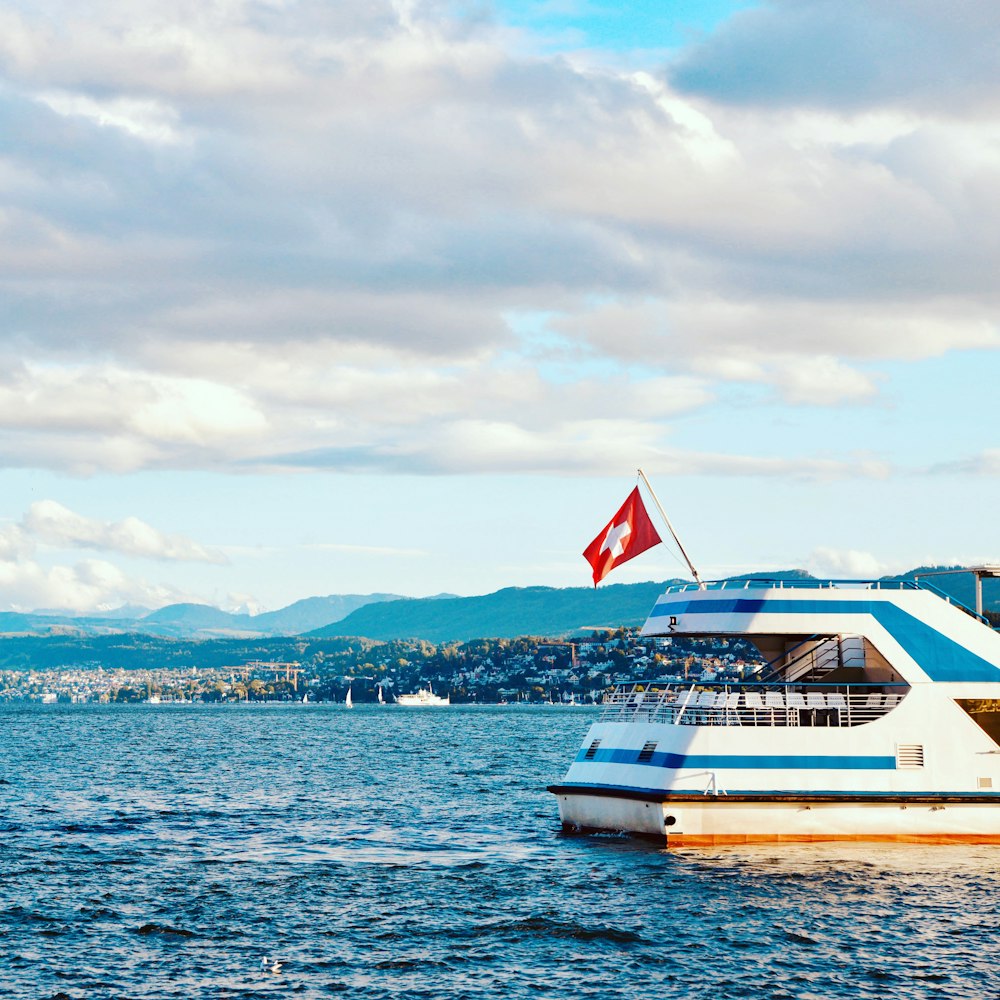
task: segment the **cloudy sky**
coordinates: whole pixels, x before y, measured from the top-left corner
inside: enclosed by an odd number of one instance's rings
[[[0,0],[0,608],[92,608],[189,600],[277,608],[305,596],[334,593],[477,594],[505,586],[588,584],[582,550],[646,470],[703,577],[801,565],[820,575],[871,575],[928,563],[1000,559],[1000,63],[1000,9],[994,0],[641,0],[623,12],[600,0],[44,0]],[[677,557],[662,546],[615,572],[610,583],[679,576]]]

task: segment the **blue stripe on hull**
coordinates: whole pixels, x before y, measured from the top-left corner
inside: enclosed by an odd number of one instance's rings
[[[658,788],[573,781],[551,786],[547,789],[555,794],[585,794],[589,793],[611,795],[619,792],[624,796],[647,796],[662,800],[674,797],[701,801],[708,799],[715,801],[734,800],[738,797],[760,801],[788,801],[819,798],[850,803],[855,802],[953,800],[995,804],[1000,808],[1000,792],[934,791],[854,791],[815,789],[784,790],[726,789],[724,794],[708,796],[703,792],[690,789]]]
[[[783,769],[810,770],[894,770],[896,766],[895,756],[835,756],[751,755],[688,755],[665,752],[654,752],[649,760],[638,760],[639,751],[620,749],[599,749],[589,757],[587,748],[580,750],[576,758],[576,763],[613,763],[673,769],[688,768],[707,769],[755,769],[776,770]]]

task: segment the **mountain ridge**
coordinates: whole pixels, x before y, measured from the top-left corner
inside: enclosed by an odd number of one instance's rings
[[[82,636],[108,635],[130,633],[165,638],[191,639],[277,637],[301,634],[315,628],[335,622],[368,603],[399,599],[400,595],[384,593],[366,595],[352,594],[304,598],[278,610],[255,615],[227,612],[212,605],[193,603],[177,603],[154,610],[127,607],[126,616],[115,617],[115,611],[81,615],[62,612],[0,612],[0,635],[36,635],[77,633]],[[129,612],[143,611],[138,617]]]
[[[503,588],[487,595],[439,599],[432,605],[418,599],[386,602],[373,611],[371,605],[359,609],[339,621],[308,633],[309,637],[359,636],[379,640],[418,638],[432,642],[461,641],[478,638],[511,638],[521,635],[560,635],[589,626],[596,628],[641,625],[657,598],[668,584],[685,581],[674,581],[611,585],[599,588],[553,588],[547,587]]]
[[[211,605],[180,603],[154,610],[124,608],[122,618],[109,611],[86,615],[0,612],[0,635],[30,635],[93,636],[125,634],[192,640],[228,638],[326,637],[345,636],[381,640],[420,638],[435,642],[524,635],[561,635],[587,627],[641,626],[658,596],[668,584],[691,582],[674,578],[670,581],[604,585],[600,587],[506,587],[488,594],[466,597],[444,594],[416,599],[388,593],[332,595],[304,598],[276,611],[253,615],[227,612]],[[903,580],[940,573],[928,581],[967,607],[974,606],[974,583],[970,574],[944,574],[951,567],[919,567],[883,580]],[[811,579],[810,574],[799,569],[740,575],[729,579]],[[984,606],[987,611],[1000,611],[1000,580],[984,580]],[[124,617],[138,609],[145,612],[141,617]]]

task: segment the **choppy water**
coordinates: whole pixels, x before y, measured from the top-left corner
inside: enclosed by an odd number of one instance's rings
[[[453,708],[442,710],[314,706],[6,706],[0,713],[0,996],[91,998],[457,997],[804,998],[992,998],[999,997],[1000,847],[805,846],[668,852],[616,837],[564,837],[546,783],[561,778],[592,717],[582,709]],[[260,968],[265,956],[282,961],[280,972]]]

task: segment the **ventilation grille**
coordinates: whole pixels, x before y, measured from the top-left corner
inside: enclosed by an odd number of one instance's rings
[[[909,744],[897,744],[896,757],[897,767],[902,768],[920,768],[924,766],[924,749],[923,745]]]
[[[992,777],[979,777],[977,780],[979,789],[993,789],[993,781]]]
[[[592,742],[584,754],[584,759],[589,760],[594,759],[597,750],[602,740],[598,739]]]
[[[657,741],[647,741],[638,755],[638,762],[643,763],[647,763],[651,761],[657,745]]]

